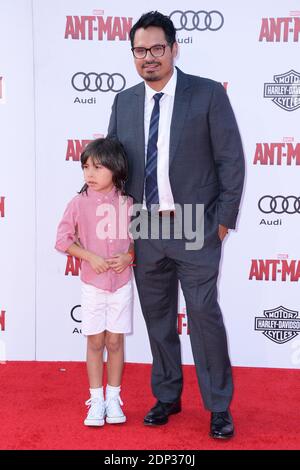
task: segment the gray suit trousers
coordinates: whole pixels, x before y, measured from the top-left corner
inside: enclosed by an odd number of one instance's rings
[[[227,340],[221,312],[217,299],[217,282],[221,249],[221,241],[216,233],[199,251],[186,251],[185,241],[172,238],[168,239],[136,239],[135,244],[136,258],[135,277],[141,305],[147,328],[153,357],[152,378],[152,390],[155,397],[162,402],[173,402],[178,400],[181,394],[183,384],[182,375],[180,342],[177,329],[178,299],[178,279],[180,282],[186,304],[192,350],[200,389],[205,408],[211,411],[225,411],[229,406],[232,398],[233,388],[231,368],[227,347]]]

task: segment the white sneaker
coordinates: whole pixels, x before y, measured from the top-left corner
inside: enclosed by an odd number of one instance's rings
[[[85,402],[86,405],[90,407],[88,413],[88,414],[84,422],[86,426],[104,426],[105,406],[104,400],[97,397],[98,398],[91,398]]]
[[[123,412],[120,405],[124,405],[118,393],[117,395],[112,395],[107,397],[105,404],[106,408],[106,422],[110,424],[115,424],[122,423],[126,422],[126,417]]]

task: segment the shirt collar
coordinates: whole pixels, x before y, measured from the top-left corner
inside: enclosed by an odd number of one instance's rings
[[[174,68],[173,73],[171,77],[167,83],[162,90],[159,91],[162,93],[164,93],[164,95],[173,96],[174,98],[175,94],[176,87],[177,81],[177,71],[175,67]],[[153,89],[145,82],[145,87],[146,95],[145,95],[148,102],[152,99],[155,94],[158,93],[157,91]],[[160,98],[163,99],[164,97]]]
[[[90,198],[99,200],[102,202],[112,202],[115,198],[117,195],[117,191],[115,187],[113,187],[111,191],[107,193],[96,191],[90,188],[87,189],[87,194]]]

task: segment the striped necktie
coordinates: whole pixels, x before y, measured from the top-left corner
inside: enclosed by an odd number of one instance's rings
[[[156,93],[153,97],[155,101],[151,116],[150,122],[148,142],[147,151],[147,159],[145,171],[145,191],[146,205],[149,212],[151,209],[151,204],[159,204],[159,200],[157,180],[157,150],[158,130],[159,124],[160,104],[159,102],[164,93]]]

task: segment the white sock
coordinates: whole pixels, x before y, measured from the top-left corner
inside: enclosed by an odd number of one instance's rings
[[[104,400],[103,389],[103,387],[99,387],[101,388],[91,388],[89,389],[90,391],[91,398],[101,398],[99,399]]]
[[[108,384],[107,383],[106,390],[106,396],[111,395],[109,396],[119,395],[119,394],[121,390],[121,386],[112,386]]]

